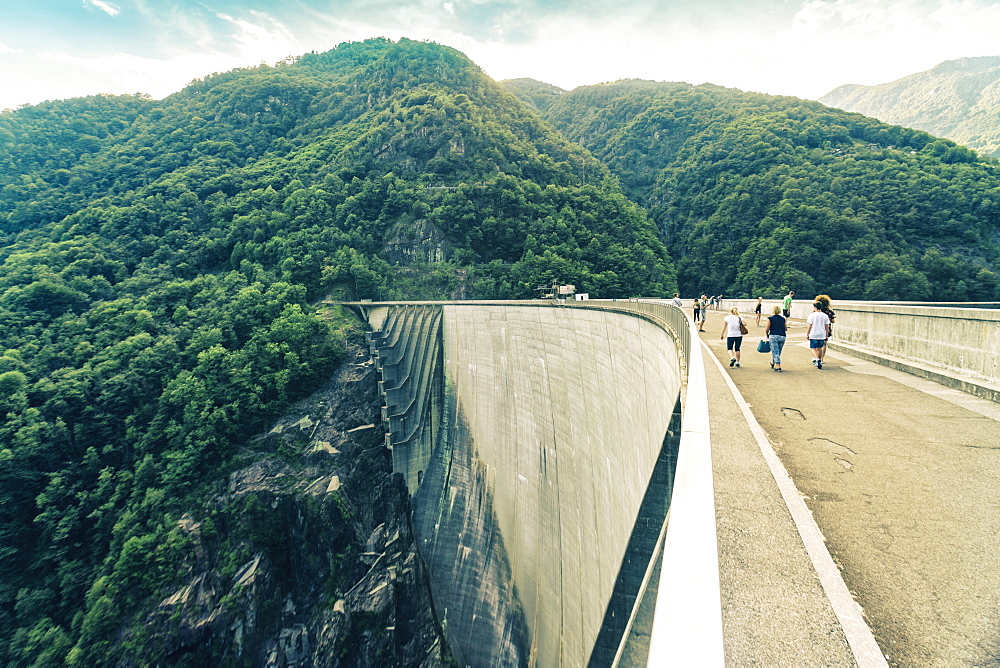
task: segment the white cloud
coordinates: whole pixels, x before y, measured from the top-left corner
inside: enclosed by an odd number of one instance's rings
[[[996,38],[1000,30],[1000,4],[979,0],[958,0],[960,1],[945,2],[928,16],[929,22],[939,36],[943,33],[949,46],[973,43],[980,48],[987,46],[993,55],[1000,51]]]
[[[41,59],[53,65],[50,70],[63,72],[63,78],[50,74],[49,79],[50,84],[72,89],[72,80],[82,77],[90,82],[88,92],[71,94],[76,95],[100,92],[121,93],[147,93],[157,98],[162,97],[178,90],[194,79],[202,77],[214,71],[224,71],[245,64],[232,61],[219,61],[194,53],[169,59],[146,58],[125,53],[108,54],[91,57],[78,57],[63,53],[48,52],[39,55]]]
[[[1000,55],[1000,2],[996,0],[753,0],[747,3],[635,1],[619,8],[592,0],[574,2],[453,0],[348,0],[336,3],[274,3],[267,11],[213,11],[203,4],[196,7],[146,0],[132,0],[129,7],[143,22],[149,48],[142,58],[122,43],[103,56],[91,53],[45,57],[0,44],[0,55],[4,56],[4,86],[0,88],[0,105],[97,92],[147,92],[158,98],[210,73],[275,61],[310,51],[326,51],[340,43],[376,37],[427,39],[461,50],[495,79],[531,77],[566,88],[629,77],[714,84],[776,94],[815,98],[844,83],[878,84],[920,71],[946,60],[967,56]],[[83,0],[89,6],[110,13],[119,9],[106,0]]]
[[[120,7],[111,3],[105,2],[101,0],[84,0],[84,5],[96,8],[104,12],[113,17],[118,15],[120,12]]]
[[[287,27],[269,15],[256,11],[249,11],[252,20],[245,18],[236,18],[223,14],[216,14],[218,18],[230,23],[237,30],[226,38],[237,47],[232,57],[246,59],[257,59],[253,62],[273,62],[291,55],[299,55],[303,46]]]
[[[838,85],[850,83],[871,85],[891,81],[929,68],[943,61],[968,56],[997,55],[1000,49],[995,36],[1000,33],[1000,5],[991,0],[893,0],[877,3],[866,0],[809,0],[798,11],[788,28],[776,36],[784,51],[795,55],[784,62],[772,57],[776,68],[773,74],[776,82],[780,80],[790,93],[808,97],[820,96]]]

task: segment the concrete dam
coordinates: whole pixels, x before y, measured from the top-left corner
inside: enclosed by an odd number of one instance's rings
[[[682,313],[666,305],[625,304],[605,307],[562,307],[540,302],[490,304],[469,302],[457,304],[357,304],[372,325],[371,346],[382,374],[383,416],[395,471],[403,476],[410,491],[414,530],[430,582],[435,610],[453,652],[461,664],[475,666],[550,666],[615,665],[624,651],[636,613],[662,552],[682,441],[681,412],[685,397],[705,390],[687,387],[686,368],[691,336]],[[718,622],[717,570],[715,586],[695,596],[707,599],[711,628]],[[698,645],[698,657],[711,660],[713,643]],[[721,658],[721,625],[714,632]],[[657,619],[671,617],[657,608]],[[685,625],[673,625],[682,636]]]

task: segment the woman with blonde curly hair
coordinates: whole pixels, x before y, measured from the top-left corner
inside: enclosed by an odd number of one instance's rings
[[[836,316],[831,307],[831,298],[827,295],[823,294],[815,297],[814,302],[819,302],[822,306],[821,311],[827,315],[830,321],[830,325],[829,329],[832,336],[832,326]]]

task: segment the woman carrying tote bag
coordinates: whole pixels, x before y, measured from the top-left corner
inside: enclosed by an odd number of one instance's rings
[[[735,307],[730,308],[730,315],[725,316],[721,335],[720,339],[726,338],[727,342],[727,350],[730,355],[730,367],[740,367],[740,350],[743,336],[748,332],[748,328],[739,315],[739,310]]]
[[[770,364],[771,368],[775,371],[781,372],[781,352],[787,336],[786,323],[786,318],[781,315],[782,311],[782,307],[775,305],[772,310],[773,315],[768,318],[765,327],[765,335],[768,336],[772,358]]]

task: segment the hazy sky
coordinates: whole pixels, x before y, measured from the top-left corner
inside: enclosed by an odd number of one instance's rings
[[[207,74],[332,48],[339,43],[379,36],[432,40],[461,50],[495,79],[531,77],[565,88],[625,78],[711,83],[748,90],[815,98],[845,83],[875,84],[893,80],[954,58],[1000,54],[1000,0],[642,0],[629,2],[583,0],[105,0],[0,0],[0,109],[52,99],[99,93],[147,93],[160,98]]]

